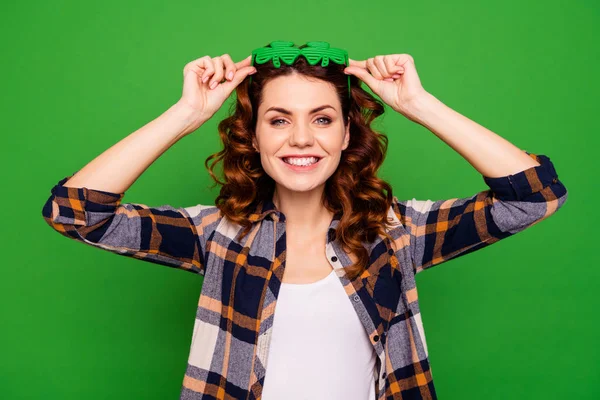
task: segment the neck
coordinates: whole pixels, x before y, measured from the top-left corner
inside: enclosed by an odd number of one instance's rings
[[[277,184],[273,197],[273,202],[278,209],[285,215],[288,228],[292,227],[299,231],[309,233],[321,232],[327,229],[334,214],[327,210],[323,204],[324,184],[312,190],[301,192],[292,191]]]

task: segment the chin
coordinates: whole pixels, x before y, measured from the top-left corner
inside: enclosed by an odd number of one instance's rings
[[[264,171],[275,181],[276,185],[292,192],[308,192],[316,190],[323,190],[326,182],[329,176],[323,177],[323,171],[318,172],[315,174],[308,174],[296,173],[284,170],[280,170],[277,168],[266,170]],[[331,171],[331,175],[336,171]]]
[[[291,177],[284,174],[276,174],[278,175],[271,176],[275,182],[277,187],[278,186],[292,192],[308,192],[316,190],[321,190],[324,188],[325,182],[321,177],[307,177],[309,176],[301,177]]]
[[[307,182],[303,183],[299,182],[297,183],[285,182],[276,182],[277,184],[292,192],[308,192],[321,189],[322,186],[324,186],[324,182]]]

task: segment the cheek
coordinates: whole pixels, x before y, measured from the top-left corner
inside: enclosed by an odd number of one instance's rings
[[[276,137],[270,136],[272,137],[265,137],[261,138],[264,140],[258,142],[260,152],[266,156],[271,156],[277,153],[277,151],[281,148],[281,144]]]
[[[328,135],[321,138],[320,142],[323,148],[329,153],[333,155],[334,154],[342,151],[344,144],[343,137],[336,135]]]

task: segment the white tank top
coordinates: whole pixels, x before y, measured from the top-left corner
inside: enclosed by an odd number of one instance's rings
[[[267,400],[375,400],[375,394],[373,370],[375,366],[376,355],[367,335],[336,273],[332,271],[326,278],[309,284],[300,284],[282,283],[280,289],[275,311],[262,399]]]

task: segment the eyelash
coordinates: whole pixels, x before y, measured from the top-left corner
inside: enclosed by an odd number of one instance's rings
[[[316,120],[323,119],[328,121],[329,122],[324,125],[327,125],[331,124],[332,120],[330,118],[326,117],[320,117]],[[277,124],[274,123],[277,121],[284,121],[283,119],[279,118],[271,121],[271,125],[276,126],[281,126]]]

